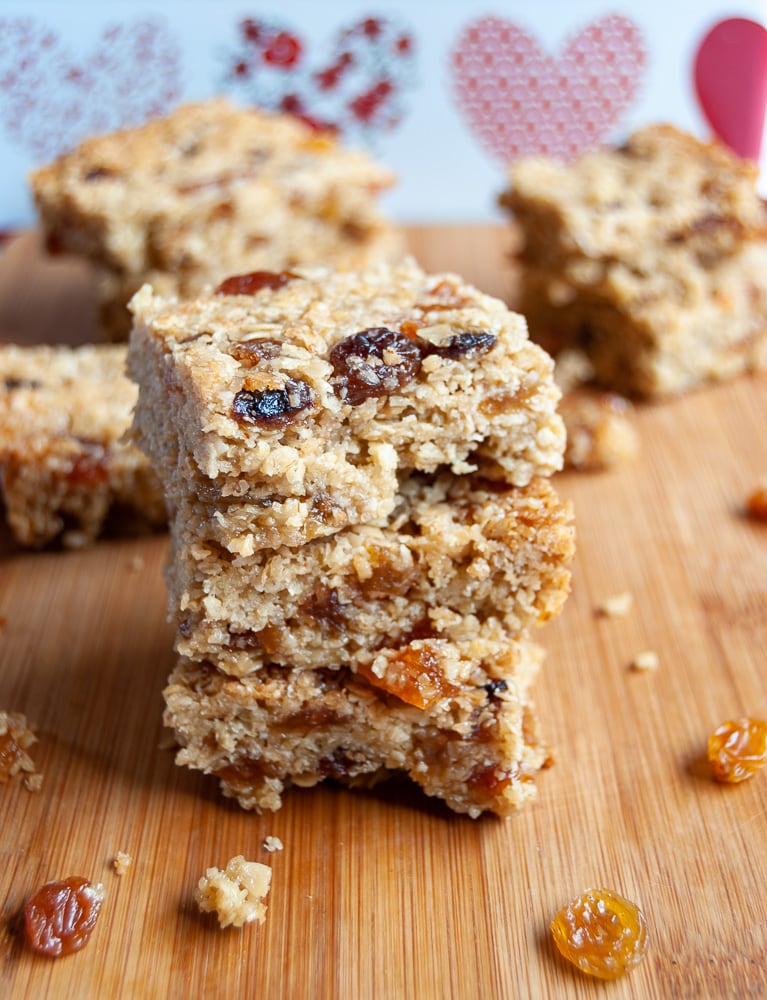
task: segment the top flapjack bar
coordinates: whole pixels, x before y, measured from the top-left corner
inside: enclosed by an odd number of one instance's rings
[[[85,255],[99,268],[102,302],[102,321],[114,340],[129,333],[128,298],[146,281],[167,294],[190,295],[234,272],[263,268],[279,269],[301,263],[361,268],[380,259],[395,259],[402,254],[401,237],[376,209],[376,195],[393,184],[394,176],[364,153],[345,149],[328,133],[319,133],[292,116],[239,108],[220,98],[180,107],[171,114],[141,126],[88,139],[76,149],[31,174],[31,184],[50,250]]]
[[[513,485],[525,485],[536,475],[549,475],[561,467],[565,432],[556,408],[559,397],[549,356],[528,339],[524,319],[453,275],[428,276],[411,261],[360,272],[335,272],[317,269],[276,274],[258,273],[227,281],[217,292],[184,303],[160,298],[147,286],[131,302],[135,318],[129,353],[129,371],[140,387],[134,434],[160,474],[170,503],[191,494],[225,523],[232,508],[238,536],[251,535],[250,549],[281,544],[296,545],[346,526],[388,516],[396,499],[399,473],[450,468],[456,475],[474,471]]]
[[[597,382],[616,391],[639,396],[663,396],[767,365],[767,208],[756,190],[757,167],[716,144],[706,144],[670,126],[654,125],[636,132],[619,148],[590,151],[568,166],[540,156],[517,161],[510,174],[511,186],[500,201],[512,211],[523,233],[520,309],[528,318],[533,336],[555,351],[574,346],[588,353]]]

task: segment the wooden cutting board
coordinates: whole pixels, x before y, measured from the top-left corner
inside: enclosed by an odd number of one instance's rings
[[[0,786],[0,992],[3,998],[179,998],[201,997],[374,998],[601,997],[767,997],[767,772],[737,787],[716,785],[702,762],[708,735],[722,720],[747,714],[767,718],[767,527],[743,516],[743,500],[767,468],[767,376],[741,380],[637,411],[641,457],[611,473],[560,475],[559,488],[575,504],[579,542],[571,597],[561,619],[539,632],[549,656],[535,690],[542,726],[554,746],[556,765],[540,776],[538,800],[510,821],[465,819],[398,785],[367,794],[332,787],[290,792],[276,815],[251,815],[219,797],[216,781],[176,767],[163,743],[160,691],[173,659],[161,572],[165,537],[108,540],[85,552],[20,553],[5,538],[0,563],[0,707],[26,713],[40,735],[32,756],[45,777],[42,791],[33,795],[16,782]],[[78,264],[45,262],[29,234],[9,245],[0,259],[0,337],[21,340],[81,340],[93,335],[91,278]],[[571,969],[552,948],[547,925],[559,906],[590,885],[611,887],[643,905],[652,937],[647,959],[633,973],[608,987]],[[16,918],[26,896],[43,881],[75,873],[104,883],[106,898],[96,930],[84,951],[60,961],[43,960],[21,947]],[[273,866],[267,923],[225,932],[196,912],[191,892],[204,869],[240,853]],[[411,246],[426,267],[455,269],[494,294],[511,289],[503,227],[412,228]],[[594,610],[607,596],[630,590],[635,606],[626,618],[599,618]],[[643,675],[628,668],[635,654],[650,649],[658,653],[660,669]],[[121,878],[110,863],[118,850],[131,853],[134,866]],[[285,850],[269,855],[261,845],[266,834],[281,838]]]

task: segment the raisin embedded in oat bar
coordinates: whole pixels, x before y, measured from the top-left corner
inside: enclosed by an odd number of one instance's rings
[[[132,509],[153,525],[165,523],[165,512],[161,488],[144,455],[137,448],[121,441],[130,424],[137,391],[125,374],[126,347],[114,345],[71,347],[0,345],[0,485],[6,518],[16,541],[25,546],[40,547],[58,538],[68,548],[88,544],[98,535],[110,510],[117,505]]]
[[[458,639],[482,630],[496,619],[512,635],[555,617],[569,593],[569,565],[575,548],[571,506],[560,501],[548,480],[538,479],[523,488],[506,487],[471,476],[457,477],[444,474],[436,478],[416,474],[403,481],[393,514],[383,523],[353,526],[295,549],[285,547],[243,555],[248,536],[240,536],[239,552],[227,552],[219,539],[215,515],[202,513],[194,500],[181,503],[174,514],[166,575],[170,610],[178,625],[177,651],[194,660],[211,660],[219,670],[236,675],[272,662],[305,668],[366,665],[378,651],[402,644],[410,636]]]
[[[169,115],[134,128],[88,139],[73,151],[31,174],[31,185],[50,249],[84,255],[99,268],[102,322],[112,339],[127,337],[131,323],[125,307],[132,294],[146,281],[166,294],[191,295],[233,273],[262,268],[281,269],[301,263],[361,268],[381,259],[395,259],[403,253],[403,239],[376,208],[377,194],[394,183],[391,173],[363,153],[343,149],[331,134],[319,133],[293,117],[237,107],[220,98],[179,108]]]
[[[134,425],[136,439],[153,461],[172,504],[192,492],[225,513],[229,500],[251,502],[253,546],[298,545],[311,538],[387,516],[395,504],[399,475],[410,470],[433,471],[444,465],[459,475],[479,469],[485,476],[518,486],[561,468],[564,437],[550,357],[528,339],[524,319],[453,275],[428,276],[411,261],[355,272],[296,269],[285,283],[247,295],[212,294],[182,303],[157,297],[147,286],[133,299],[134,322],[128,368],[141,387]]]
[[[756,190],[757,168],[715,144],[705,144],[669,126],[652,126],[638,131],[620,148],[591,151],[569,166],[541,157],[522,159],[511,170],[511,186],[500,199],[512,212],[523,233],[519,308],[528,318],[533,335],[556,348],[579,347],[588,355],[597,382],[620,393],[649,397],[668,395],[767,365],[767,208]]]
[[[357,787],[367,787],[397,771],[406,774],[428,794],[443,799],[451,809],[475,817],[488,810],[507,817],[535,794],[535,774],[550,761],[548,750],[538,739],[535,716],[527,692],[542,659],[540,648],[525,640],[483,644],[479,639],[462,647],[442,640],[416,640],[361,677],[346,670],[296,670],[274,667],[237,679],[224,676],[209,664],[180,660],[165,691],[165,719],[179,741],[178,763],[217,776],[225,796],[236,798],[242,807],[259,811],[279,809],[287,786],[309,787],[329,778]]]

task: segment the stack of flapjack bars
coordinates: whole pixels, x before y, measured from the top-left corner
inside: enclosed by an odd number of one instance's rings
[[[166,575],[179,659],[165,691],[166,719],[179,743],[178,762],[217,776],[224,794],[257,811],[279,809],[286,786],[312,786],[327,778],[362,787],[400,771],[459,812],[510,814],[535,792],[534,777],[550,756],[538,731],[529,691],[543,656],[530,631],[559,611],[569,591],[574,536],[570,506],[558,499],[549,478],[562,464],[564,437],[550,357],[528,339],[524,319],[454,275],[427,275],[410,259],[354,272],[305,267],[234,275],[199,297],[180,302],[145,287],[134,297],[128,371],[140,387],[133,433],[162,482],[170,518],[170,547]]]

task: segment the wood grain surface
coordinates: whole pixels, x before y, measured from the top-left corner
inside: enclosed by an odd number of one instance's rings
[[[32,754],[45,779],[37,795],[16,782],[0,785],[0,996],[4,998],[416,998],[767,997],[767,772],[737,787],[714,784],[703,762],[707,736],[722,720],[747,714],[767,718],[767,527],[744,517],[743,500],[767,468],[767,377],[742,379],[637,411],[642,455],[612,473],[560,475],[558,488],[575,503],[579,543],[571,597],[561,618],[538,633],[549,655],[534,692],[543,727],[555,749],[555,766],[540,776],[538,800],[510,821],[463,819],[399,783],[366,794],[329,786],[288,793],[278,814],[255,816],[220,798],[215,781],[177,767],[163,743],[161,689],[173,659],[161,572],[165,537],[106,539],[86,552],[21,553],[4,537],[0,564],[0,707],[26,713],[40,736]],[[91,276],[77,263],[44,261],[32,234],[11,242],[0,259],[0,337],[12,340],[84,340],[93,335]],[[645,962],[623,980],[607,985],[579,974],[557,956],[547,924],[561,905],[588,886],[608,886],[642,904],[652,939]],[[45,881],[75,873],[104,883],[106,898],[93,938],[82,952],[57,962],[34,956],[21,945],[17,915],[27,895]],[[240,853],[273,866],[267,923],[225,932],[196,912],[191,893],[204,869]],[[512,287],[502,227],[411,229],[412,249],[429,269],[456,269],[490,292],[503,295]],[[600,618],[594,608],[622,590],[633,593],[634,607],[626,618]],[[628,669],[635,653],[656,650],[660,669],[650,674]],[[135,859],[127,875],[117,877],[110,864],[117,850]],[[266,834],[280,837],[285,850],[269,855],[261,845]]]

